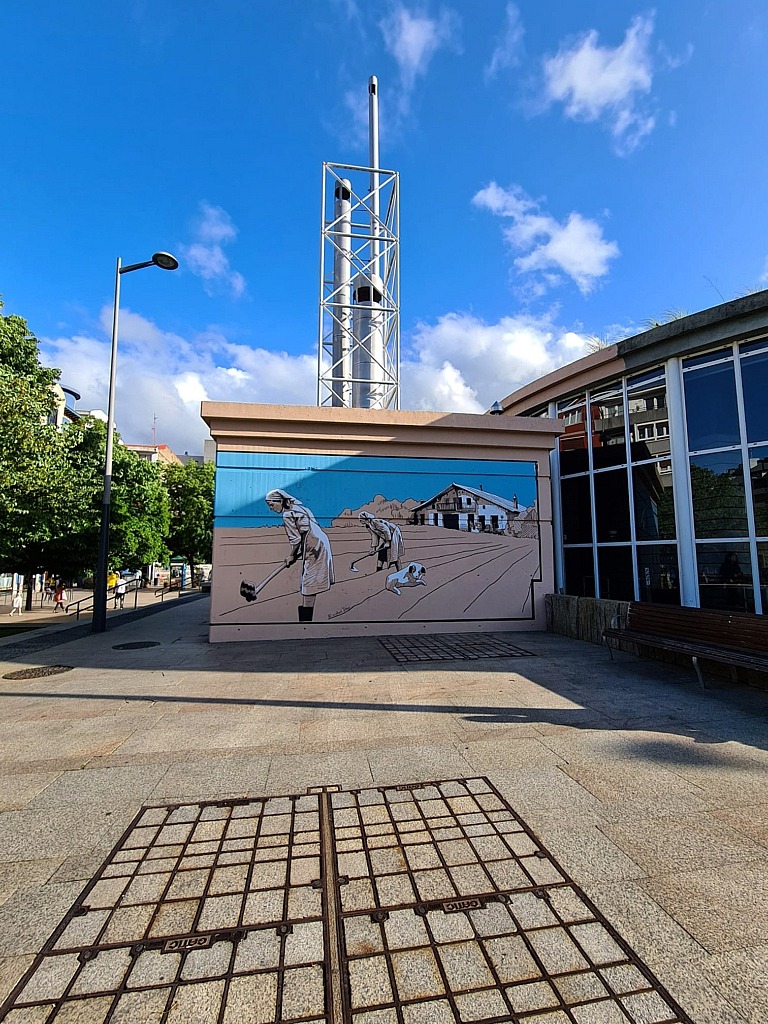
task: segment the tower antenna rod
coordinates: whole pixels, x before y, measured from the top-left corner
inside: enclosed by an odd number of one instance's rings
[[[371,169],[370,180],[371,204],[371,273],[380,277],[380,198],[378,170],[380,166],[379,143],[378,81],[376,76],[371,76],[368,83],[369,103],[369,165]]]

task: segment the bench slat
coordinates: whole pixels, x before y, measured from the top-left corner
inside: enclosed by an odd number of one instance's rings
[[[768,656],[739,652],[717,645],[697,644],[665,637],[661,637],[657,634],[649,634],[631,630],[605,630],[605,636],[643,645],[674,651],[724,663],[755,667],[768,671]]]
[[[746,613],[726,612],[698,609],[678,608],[631,603],[629,609],[626,627],[647,633],[655,633],[665,636],[684,636],[707,643],[720,643],[727,647],[763,651],[768,652],[768,621],[764,617]]]
[[[628,607],[625,629],[609,628],[603,631],[604,638],[620,639],[660,649],[673,651],[730,665],[768,671],[768,621],[765,617],[747,613],[688,608],[632,602]]]

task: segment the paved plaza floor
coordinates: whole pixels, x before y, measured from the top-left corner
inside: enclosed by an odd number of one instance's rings
[[[0,1003],[32,965],[37,971],[6,1018],[10,1024],[58,1021],[201,1021],[346,1020],[368,1024],[428,1024],[459,1019],[571,1024],[689,1020],[698,1024],[765,1024],[768,1013],[768,693],[722,682],[700,691],[692,671],[653,663],[554,635],[533,632],[498,635],[491,651],[434,646],[420,659],[409,644],[383,644],[374,638],[208,645],[208,599],[194,599],[68,642],[25,649],[21,638],[0,641]],[[141,900],[128,898],[148,864],[147,880],[205,875],[207,902],[193,929],[178,924],[185,900],[160,908],[185,938],[126,944],[114,914],[129,930],[154,899],[154,922],[162,901],[145,881]],[[557,930],[580,951],[585,967],[553,967],[554,980],[507,984],[513,938],[542,960]],[[66,928],[112,913],[104,947],[35,960],[71,908]],[[275,850],[282,829],[291,866],[285,906],[269,912],[252,864],[239,875],[239,851],[286,878]],[[626,956],[625,942],[651,981],[645,997],[609,998]],[[259,927],[216,931],[234,897],[226,885],[241,886]],[[559,927],[524,937],[525,899]],[[414,883],[415,895],[382,897],[404,877],[386,866],[395,857]],[[338,904],[338,915],[309,912],[313,887]],[[616,957],[605,970],[586,947],[598,934]],[[272,974],[255,943],[268,938],[282,951]],[[68,671],[36,678],[7,679],[16,670],[58,666]],[[176,872],[192,840],[205,868]],[[503,893],[458,905],[484,870],[481,888]],[[329,991],[316,987],[324,945],[336,951],[326,966]],[[563,916],[566,897],[581,908],[576,926]],[[314,877],[333,860],[335,888]],[[238,973],[238,959],[249,955],[256,974]],[[210,965],[231,956],[221,981]],[[340,974],[346,972],[344,1000],[335,1002]],[[152,857],[171,865],[165,875],[151,868]],[[373,914],[365,901],[375,880],[377,895]],[[273,977],[284,984],[276,1012]],[[424,840],[411,849],[416,818]],[[106,996],[110,961],[118,979]],[[452,879],[459,900],[439,888]],[[526,869],[527,887],[509,881]],[[287,913],[295,896],[305,910]],[[88,971],[102,974],[88,990]]]

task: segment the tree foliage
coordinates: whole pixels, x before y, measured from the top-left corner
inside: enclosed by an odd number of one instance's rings
[[[709,468],[692,464],[690,470],[691,485],[692,489],[695,533],[697,538],[745,536],[747,528],[745,494],[743,476],[720,474]]]
[[[106,423],[87,416],[60,431],[52,420],[58,402],[56,387],[60,371],[41,366],[37,340],[21,317],[0,315],[0,569],[30,575],[43,570],[69,578],[91,573],[96,565],[103,496],[103,477],[106,447]],[[170,522],[169,497],[160,467],[143,460],[116,440],[113,459],[110,537],[110,565],[116,568],[137,566],[167,559],[166,539]]]
[[[120,438],[116,434],[113,455],[109,551],[109,568],[119,569],[126,567],[136,568],[147,563],[166,560],[168,553],[165,541],[170,521],[168,496],[159,467],[140,458],[120,443]],[[92,417],[85,417],[66,428],[65,439],[68,467],[72,482],[72,500],[66,529],[49,548],[48,561],[61,575],[74,576],[91,572],[96,562],[103,498],[103,478],[106,450],[106,423]]]
[[[171,508],[171,523],[167,541],[171,552],[185,557],[192,573],[196,564],[210,562],[212,557],[213,507],[215,468],[213,464],[201,464],[191,461],[184,465],[165,465],[164,472]]]
[[[58,405],[54,388],[60,371],[42,367],[38,359],[37,341],[22,317],[0,315],[0,565],[25,573],[33,572],[39,567],[47,544],[62,531],[71,497],[63,440],[54,423],[48,422]]]

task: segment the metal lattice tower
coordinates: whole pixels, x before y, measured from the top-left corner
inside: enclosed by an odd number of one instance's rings
[[[369,79],[370,167],[325,163],[323,169],[318,370],[318,404],[350,408],[399,409],[400,334],[399,321],[399,173],[378,167],[378,103],[376,78]]]

